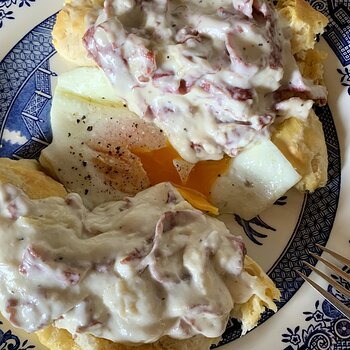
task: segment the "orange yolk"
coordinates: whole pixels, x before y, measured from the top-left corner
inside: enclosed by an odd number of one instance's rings
[[[131,150],[135,155],[139,157],[144,169],[149,177],[150,184],[153,185],[166,181],[170,181],[176,186],[183,197],[191,203],[194,207],[211,213],[217,215],[219,210],[210,203],[210,199],[211,189],[218,177],[225,173],[229,166],[231,158],[226,156],[223,159],[215,161],[201,161],[195,164],[191,170],[186,181],[183,182],[172,161],[182,159],[175,149],[168,143],[165,147],[154,150],[149,150],[142,148],[136,148]]]
[[[219,215],[219,211],[218,208],[211,204],[204,195],[197,191],[190,188],[177,185],[175,185],[175,186],[185,200],[186,200],[190,203],[196,208],[214,215]]]

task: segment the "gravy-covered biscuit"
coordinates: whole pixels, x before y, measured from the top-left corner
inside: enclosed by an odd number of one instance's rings
[[[273,283],[255,262],[250,258],[246,256],[244,262],[242,273],[236,277],[235,282],[241,288],[236,288],[232,291],[232,295],[237,301],[231,315],[242,322],[243,333],[255,326],[265,308],[269,308],[276,311],[276,307],[274,300],[279,299],[280,293]],[[0,161],[1,168],[0,177],[0,183],[13,185],[23,190],[29,197],[44,198],[53,196],[63,197],[66,193],[62,185],[41,172],[37,162],[27,161],[16,161],[3,158]],[[135,347],[112,342],[105,339],[97,338],[89,334],[79,333],[73,338],[71,334],[63,329],[59,329],[51,325],[44,329],[37,332],[39,338],[42,343],[53,350],[59,349],[90,350],[128,350]],[[146,350],[197,349],[209,349],[210,345],[219,341],[219,338],[207,338],[203,336],[196,336],[183,340],[174,339],[164,336],[154,343],[140,345],[140,349]],[[39,258],[39,254],[38,249],[30,248],[34,253],[33,258]],[[22,273],[27,273],[31,266],[23,265],[22,269]],[[42,260],[43,265],[46,260]],[[26,213],[22,219],[25,219]]]
[[[273,301],[280,298],[280,293],[273,283],[270,279],[254,260],[246,255],[242,279],[237,282],[245,284],[247,288],[253,288],[255,293],[249,297],[245,303],[240,304],[236,304],[232,314],[233,318],[239,319],[242,323],[244,329],[250,329],[256,326],[262,312],[267,308],[269,308],[276,312],[276,306]],[[79,334],[75,338],[66,330],[52,326],[46,328],[36,333],[41,343],[46,346],[51,350],[135,350],[135,345],[115,343],[105,339],[95,337],[88,334]],[[215,338],[209,338],[200,335],[187,339],[180,340],[165,336],[153,343],[139,345],[137,348],[141,350],[177,350],[181,349],[192,350],[204,350],[209,349],[212,344],[216,344],[221,339]]]
[[[303,0],[278,0],[277,5],[278,10],[287,20],[292,31],[291,43],[293,52],[301,73],[304,78],[316,85],[324,85],[323,72],[323,61],[325,57],[324,53],[313,49],[315,42],[316,35],[322,33],[328,21],[326,17],[314,9]],[[300,190],[308,190],[313,191],[318,187],[324,185],[327,174],[327,156],[321,124],[316,122],[317,117],[313,114],[310,121],[297,121],[293,118],[278,126],[272,140],[280,147],[288,148],[297,139],[300,155],[293,155],[294,163],[296,158],[304,157],[302,169],[297,167],[302,173],[303,179],[296,188]],[[97,0],[72,0],[67,2],[59,15],[53,32],[55,45],[59,53],[70,60],[80,65],[96,65],[89,57],[83,45],[82,38],[89,25],[98,15],[103,7],[103,1]],[[311,135],[313,139],[303,139]],[[282,140],[282,136],[286,136],[288,140]],[[288,144],[288,147],[280,146]],[[317,130],[312,130],[313,126]],[[318,146],[313,147],[313,143]],[[302,154],[304,150],[306,154]]]

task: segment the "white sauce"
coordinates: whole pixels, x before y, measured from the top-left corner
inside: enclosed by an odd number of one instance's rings
[[[241,238],[233,236],[223,223],[192,208],[169,183],[162,183],[123,201],[105,203],[89,212],[83,205],[80,197],[76,194],[69,194],[65,199],[52,197],[40,200],[31,200],[19,189],[11,185],[0,185],[0,239],[4,248],[0,250],[0,312],[13,324],[30,332],[40,329],[54,321],[56,326],[69,330],[73,335],[85,332],[117,342],[153,342],[165,334],[178,338],[187,338],[199,333],[209,337],[219,337],[224,330],[231,311],[236,302],[246,301],[251,295],[249,284],[241,283],[243,262],[245,251]]]
[[[296,94],[308,99],[325,98],[324,88],[309,85],[302,77],[290,49],[289,31],[274,9],[265,0],[243,1],[233,0],[205,1],[159,0],[152,1],[106,0],[104,9],[94,25],[85,33],[84,42],[89,53],[110,79],[118,95],[126,101],[129,109],[143,118],[154,121],[165,133],[175,148],[186,161],[193,162],[208,159],[221,159],[225,153],[233,157],[243,148],[262,137],[269,137],[269,127],[275,117],[275,104]]]

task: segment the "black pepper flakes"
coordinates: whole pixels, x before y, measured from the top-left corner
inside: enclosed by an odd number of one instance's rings
[[[71,135],[70,131],[69,133],[68,131],[68,137],[72,136]]]
[[[87,131],[92,131],[93,130],[93,126],[88,126],[87,129]]]
[[[87,162],[85,161],[83,161],[82,164],[85,168],[87,164]]]
[[[84,194],[87,195],[89,191],[88,189],[85,189]]]

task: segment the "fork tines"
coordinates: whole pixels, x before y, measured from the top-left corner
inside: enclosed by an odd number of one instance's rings
[[[298,274],[321,294],[330,302],[341,312],[347,317],[350,318],[350,308],[345,305],[338,299],[333,295],[325,290],[320,286],[301,272],[297,271]],[[320,276],[330,284],[334,288],[348,298],[350,298],[350,291],[332,278],[328,276],[315,267],[308,263],[304,262],[310,269]],[[331,270],[346,281],[346,282],[350,283],[350,275],[332,263],[326,260],[322,257],[310,252],[310,255],[324,264]],[[329,249],[322,246],[318,244],[315,244],[318,248],[329,254],[339,261],[346,265],[350,267],[350,260]]]

